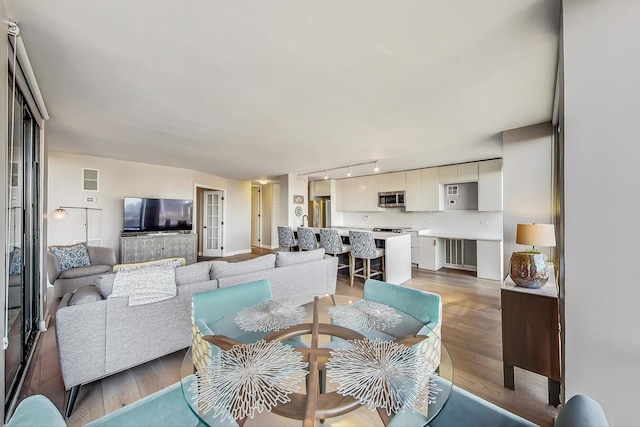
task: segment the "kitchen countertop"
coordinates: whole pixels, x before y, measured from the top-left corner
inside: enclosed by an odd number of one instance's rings
[[[361,227],[353,227],[335,226],[330,229],[336,229],[341,236],[349,237],[349,230],[360,231],[367,231],[372,232],[374,239],[383,240],[390,238],[407,235],[411,234],[407,232],[405,233],[383,232],[373,232],[372,229],[365,229]],[[313,228],[312,228],[316,234],[320,234],[319,233],[320,228]]]
[[[418,236],[424,236],[440,238],[467,240],[495,241],[499,242],[503,240],[502,236],[495,236],[476,234],[461,234],[457,233],[437,232],[429,230],[421,230],[418,232]]]

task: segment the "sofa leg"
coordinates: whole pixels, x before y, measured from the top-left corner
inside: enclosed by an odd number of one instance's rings
[[[69,393],[69,398],[66,406],[65,413],[65,419],[70,417],[77,397],[80,389],[81,385],[77,385],[72,387]]]

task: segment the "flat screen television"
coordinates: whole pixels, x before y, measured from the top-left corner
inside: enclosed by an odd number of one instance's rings
[[[131,197],[124,197],[124,209],[123,232],[154,232],[177,231],[184,231],[192,229],[193,206],[193,200],[166,199]]]

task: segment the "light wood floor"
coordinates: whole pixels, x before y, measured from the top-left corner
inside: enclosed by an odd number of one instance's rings
[[[414,269],[412,280],[404,285],[441,294],[443,301],[443,317],[442,338],[451,356],[455,370],[454,384],[542,426],[552,426],[557,410],[547,404],[546,378],[515,367],[516,391],[502,387],[502,362],[499,282],[479,279],[468,273],[444,269],[436,273]],[[67,421],[69,426],[80,426],[178,381],[180,377],[180,368],[185,351],[180,351],[81,387],[73,414]],[[20,398],[39,393],[46,395],[63,412],[65,397],[55,339],[55,316],[52,317],[48,330],[41,335]],[[358,297],[362,297],[363,281],[357,280],[354,287],[349,286],[348,276],[339,276],[337,294]],[[254,253],[225,258],[232,261],[247,259],[269,251],[254,249]]]

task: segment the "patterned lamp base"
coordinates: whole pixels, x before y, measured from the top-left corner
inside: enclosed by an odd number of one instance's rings
[[[544,254],[537,252],[514,252],[511,257],[510,264],[510,276],[516,285],[521,287],[537,289],[545,285],[549,278],[549,272],[545,262],[545,258]]]

